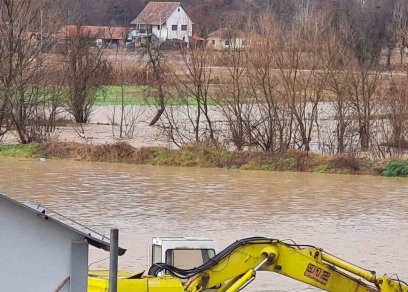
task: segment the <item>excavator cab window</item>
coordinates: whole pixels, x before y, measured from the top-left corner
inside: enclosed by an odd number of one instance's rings
[[[212,249],[168,249],[166,252],[166,263],[181,269],[190,269],[201,265],[206,262],[210,259],[215,256],[215,251]]]
[[[158,263],[162,262],[161,258],[162,254],[162,246],[154,244],[152,246],[152,264],[157,263]]]

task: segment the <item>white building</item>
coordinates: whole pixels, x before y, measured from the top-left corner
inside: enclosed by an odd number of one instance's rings
[[[180,40],[188,43],[193,31],[193,23],[181,2],[149,2],[143,10],[131,24],[135,26],[136,33],[134,34],[137,42],[141,42],[144,37],[153,35],[162,42],[169,40]]]
[[[54,291],[61,286],[60,292],[70,292],[87,291],[88,273],[88,250],[89,244],[109,251],[109,242],[98,234],[91,230],[69,219],[42,207],[37,204],[23,200],[19,197],[11,197],[0,194],[0,291],[17,291],[21,292],[40,291]],[[118,254],[124,254],[125,250],[120,248]]]
[[[226,28],[221,28],[217,30],[208,34],[207,43],[207,47],[211,49],[220,50],[226,50],[231,49],[238,50],[244,49],[248,46],[246,36],[244,32],[238,30],[234,30]]]

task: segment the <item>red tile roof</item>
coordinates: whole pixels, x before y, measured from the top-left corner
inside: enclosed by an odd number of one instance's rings
[[[167,21],[176,8],[183,5],[179,2],[149,2],[135,20],[132,21],[131,24],[141,24],[160,25]]]
[[[205,39],[198,36],[192,36],[188,38],[190,39],[188,40],[193,41],[205,41]]]
[[[60,35],[65,36],[72,36],[78,33],[82,35],[90,36],[88,37],[92,38],[109,39],[122,40],[126,38],[127,34],[126,29],[122,27],[95,26],[80,26],[80,27],[73,25],[68,25],[62,27],[59,32]]]

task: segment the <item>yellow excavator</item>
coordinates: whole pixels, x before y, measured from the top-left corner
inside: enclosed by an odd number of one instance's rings
[[[203,292],[207,291],[226,292],[233,292],[240,291],[249,285],[255,278],[258,271],[274,272],[327,291],[342,292],[372,292],[376,291],[393,292],[408,292],[408,284],[395,276],[379,276],[374,272],[357,266],[339,258],[317,247],[309,245],[299,245],[292,241],[272,239],[261,237],[253,237],[236,241],[220,252],[216,253],[216,246],[211,240],[192,238],[155,238],[149,245],[149,262],[151,266],[146,277],[143,273],[137,274],[119,273],[118,286],[118,292]],[[108,275],[101,272],[90,271],[88,281],[88,292],[103,292],[108,291]],[[194,252],[199,254],[203,264],[198,266],[188,267],[188,261],[194,258]]]

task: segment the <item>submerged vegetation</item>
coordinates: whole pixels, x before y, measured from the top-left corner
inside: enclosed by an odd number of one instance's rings
[[[221,149],[196,146],[192,147],[185,147],[175,150],[157,147],[135,148],[125,143],[91,145],[76,143],[49,142],[42,144],[14,145],[0,145],[0,157],[32,158],[71,159],[82,161],[139,164],[145,164],[165,166],[196,167],[215,167],[229,169],[275,171],[283,171],[325,173],[382,175],[388,177],[399,176],[408,177],[408,160],[373,160],[354,158],[342,155],[333,156],[321,155],[295,150],[280,154],[267,153],[258,151],[250,152],[244,152],[228,151]]]

